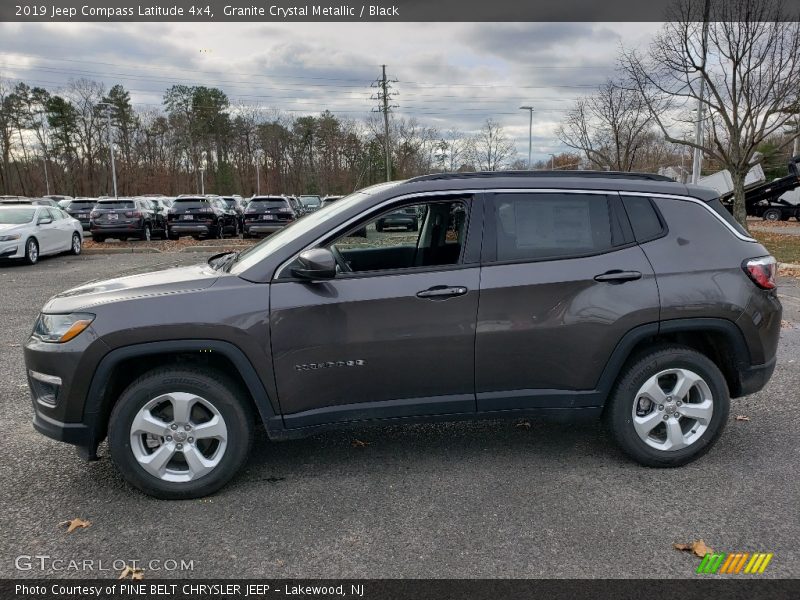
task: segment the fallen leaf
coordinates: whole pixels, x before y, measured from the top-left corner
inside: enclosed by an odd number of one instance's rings
[[[140,568],[132,567],[126,565],[119,575],[118,579],[142,580],[143,576],[144,570]]]
[[[86,528],[90,527],[92,523],[90,521],[79,518],[74,518],[74,519],[61,522],[59,525],[60,527],[67,526],[67,533],[71,533],[75,530],[79,528]]]
[[[351,445],[354,447],[362,448],[368,446],[370,442],[366,442],[358,439],[356,439],[352,441]]]
[[[11,343],[13,344],[9,344],[9,346],[15,348],[20,347],[20,344],[16,343]]]
[[[713,549],[706,546],[704,540],[700,539],[693,542],[684,544],[674,543],[673,545],[674,549],[681,551],[687,551],[692,552],[695,556],[703,558],[707,553],[713,553]]]
[[[787,320],[781,320],[781,328],[791,328],[792,326],[791,322]]]
[[[749,421],[751,420],[749,416],[742,415],[738,415],[735,419],[737,421]]]
[[[520,428],[529,429],[531,428],[531,424],[529,421],[525,420],[526,421],[521,421],[515,424],[515,427]]]

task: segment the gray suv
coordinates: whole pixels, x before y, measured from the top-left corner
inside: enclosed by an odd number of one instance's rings
[[[243,466],[258,423],[273,440],[307,436],[323,429],[358,424],[533,416],[604,418],[621,448],[639,464],[672,468],[696,459],[710,449],[728,420],[729,400],[761,390],[774,371],[782,310],[775,289],[775,259],[729,216],[714,191],[643,174],[514,172],[426,176],[364,189],[297,220],[245,252],[216,255],[208,263],[90,283],[55,296],[44,306],[24,351],[37,431],[79,447],[86,458],[95,458],[98,445],[107,436],[112,459],[131,485],[160,498],[194,498],[217,491]],[[376,223],[401,210],[419,215],[417,231],[377,230]]]

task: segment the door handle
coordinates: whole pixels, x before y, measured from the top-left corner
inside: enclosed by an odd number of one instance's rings
[[[417,297],[435,300],[443,300],[451,297],[460,296],[465,294],[469,291],[466,287],[458,286],[453,287],[441,285],[432,287],[426,290],[421,291],[416,294]]]
[[[638,280],[642,278],[642,273],[638,271],[632,271],[612,270],[605,273],[595,276],[593,280],[600,282],[607,282],[613,284],[620,284],[629,281]]]

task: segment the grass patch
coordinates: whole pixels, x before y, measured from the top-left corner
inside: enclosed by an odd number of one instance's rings
[[[777,233],[755,230],[750,233],[761,243],[762,243],[779,262],[788,263],[800,264],[800,236],[796,235],[782,235]]]

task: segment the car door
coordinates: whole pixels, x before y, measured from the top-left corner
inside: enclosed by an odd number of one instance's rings
[[[653,269],[640,247],[636,245],[618,195],[609,193],[521,191],[488,195],[476,345],[476,390],[478,411],[487,411],[543,407],[560,408],[601,405],[603,400],[595,390],[613,350],[627,332],[640,325],[659,322],[659,296]]]
[[[272,284],[270,317],[272,350],[278,397],[287,427],[300,427],[330,422],[419,415],[474,412],[474,348],[479,289],[479,250],[483,213],[479,200],[463,196],[456,201],[467,208],[469,216],[457,231],[448,228],[446,209],[428,202],[418,203],[431,210],[417,232],[390,231],[375,232],[375,217],[352,224],[351,233],[363,229],[367,223],[368,238],[344,236],[320,242],[320,246],[336,248],[353,271],[339,273],[335,279],[309,283],[293,278],[287,266]]]
[[[53,220],[53,224],[58,234],[56,242],[57,242],[58,251],[65,251],[71,249],[72,235],[74,230],[71,223],[68,219],[65,219],[63,213],[56,208],[49,207],[47,210]]]
[[[38,241],[40,255],[49,254],[59,251],[61,241],[57,223],[54,219],[47,207],[40,207],[37,217],[35,235]]]

